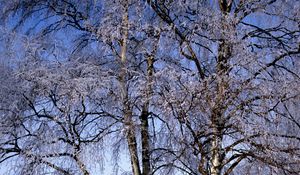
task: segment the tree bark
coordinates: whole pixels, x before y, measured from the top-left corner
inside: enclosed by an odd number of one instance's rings
[[[122,67],[121,69],[120,76],[121,82],[120,80],[122,90],[121,94],[123,102],[124,112],[124,123],[126,135],[130,156],[132,168],[132,171],[134,175],[141,175],[140,167],[139,163],[137,147],[137,143],[135,133],[135,129],[134,122],[132,119],[132,114],[129,102],[127,89],[126,86],[126,57],[127,47],[128,33],[129,27],[128,6],[128,1],[126,0],[127,1],[123,1],[124,5],[124,12],[122,24],[123,36],[121,48],[121,63]]]
[[[88,172],[86,167],[84,163],[79,159],[78,155],[75,155],[74,158],[79,167],[83,174],[84,175],[90,175],[90,173]]]
[[[153,76],[153,67],[154,61],[153,54],[147,57],[147,78],[148,80],[146,90],[146,101],[143,107],[142,113],[140,117],[141,123],[141,129],[142,149],[142,157],[143,175],[149,175],[151,171],[150,158],[150,149],[149,126],[148,122],[149,110],[149,105],[150,101],[149,99],[151,95],[152,91],[152,87],[151,87]]]
[[[213,136],[212,134],[211,151],[211,158],[210,175],[220,175],[222,168],[222,164],[225,157],[225,153],[223,151],[222,145],[223,133],[225,122],[223,116],[223,103],[226,99],[225,91],[228,87],[228,83],[226,79],[229,70],[228,61],[231,55],[231,44],[227,42],[226,37],[226,32],[228,32],[228,24],[226,24],[226,17],[231,10],[232,2],[231,0],[219,0],[219,5],[221,13],[222,12],[221,31],[222,36],[221,37],[218,52],[217,66],[216,68],[218,77],[225,77],[225,79],[221,79],[217,86],[217,91],[216,106],[212,110],[212,114],[211,118],[212,124],[212,130]]]
[[[149,114],[147,109],[144,111],[142,111],[141,118],[140,117],[141,123],[141,132],[142,150],[142,167],[143,171],[142,175],[149,175],[151,171],[150,160],[150,155],[149,151],[150,151],[149,137],[149,133],[148,126],[149,128],[148,120],[148,116]]]
[[[220,113],[216,112],[213,112],[212,119],[212,131],[213,133],[211,147],[211,157],[210,174],[213,175],[220,175],[221,173],[221,165],[223,160],[222,156],[222,129],[220,125],[221,125],[221,117]]]

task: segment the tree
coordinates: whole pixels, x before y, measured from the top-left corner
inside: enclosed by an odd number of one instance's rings
[[[298,174],[300,161],[299,142],[299,119],[296,114],[299,101],[299,55],[300,51],[299,34],[299,13],[297,8],[300,4],[295,0],[287,2],[282,0],[223,0],[213,1],[193,0],[166,1],[158,0],[134,1],[87,1],[83,2],[68,0],[45,0],[39,1],[26,0],[5,2],[3,6],[3,15],[7,20],[18,19],[16,30],[33,26],[30,17],[41,19],[34,28],[30,27],[29,35],[36,34],[43,42],[40,47],[31,47],[20,66],[14,69],[23,88],[17,92],[22,96],[16,100],[27,107],[17,114],[19,120],[10,120],[11,124],[3,123],[1,127],[10,128],[1,144],[3,161],[12,154],[21,155],[28,159],[28,167],[47,166],[46,171],[54,170],[58,173],[81,174],[90,174],[87,161],[81,158],[85,153],[80,151],[105,142],[110,139],[126,140],[133,175],[184,173],[188,174],[217,175],[237,174],[243,172],[247,174]],[[57,37],[64,30],[76,42],[69,44],[71,53],[62,53],[50,39]],[[55,144],[59,141],[59,147],[66,148],[63,155]],[[42,138],[52,138],[57,140],[49,143]],[[45,131],[47,127],[54,127],[52,132]],[[70,162],[59,162],[67,157]],[[47,146],[51,150],[38,149]],[[10,144],[18,139],[18,144]]]
[[[184,57],[194,62],[199,77],[195,77],[194,71],[183,71],[179,72],[167,71],[166,75],[174,75],[174,77],[165,77],[168,83],[161,88],[165,108],[169,108],[164,116],[171,114],[176,122],[170,130],[174,138],[173,144],[178,144],[170,149],[160,148],[163,153],[174,157],[172,165],[175,159],[179,161],[179,166],[193,174],[231,174],[237,166],[247,164],[246,159],[264,164],[264,168],[268,167],[272,170],[263,169],[264,173],[274,171],[279,174],[284,173],[298,174],[299,169],[292,165],[300,164],[298,158],[292,159],[287,163],[285,156],[298,155],[298,133],[291,133],[283,132],[285,127],[278,127],[279,123],[285,123],[285,119],[278,117],[277,108],[290,100],[299,95],[297,88],[290,91],[285,87],[295,87],[299,82],[298,71],[289,66],[299,55],[299,42],[293,39],[298,38],[299,30],[299,21],[293,17],[285,18],[290,15],[283,10],[289,3],[278,1],[218,1],[218,11],[215,13],[190,2],[181,6],[181,10],[174,7],[176,3],[164,4],[155,3],[148,1],[154,10],[167,24],[171,25],[177,38],[179,47],[185,47],[187,54],[184,49],[178,49]],[[259,11],[261,16],[271,19],[277,18],[272,27],[257,23],[258,16],[254,16]],[[203,54],[195,54],[194,49],[209,53],[210,58]],[[290,146],[278,146],[277,140],[290,144]],[[195,166],[191,166],[191,162],[197,162]],[[172,16],[176,16],[173,21]],[[189,156],[191,153],[194,157]],[[182,157],[187,160],[183,161]]]

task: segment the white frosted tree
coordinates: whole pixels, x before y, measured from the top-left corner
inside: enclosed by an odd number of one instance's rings
[[[18,65],[12,66],[13,78],[6,80],[16,87],[18,98],[13,95],[7,85],[1,86],[1,96],[5,97],[1,103],[1,114],[8,119],[1,123],[1,131],[4,136],[0,144],[1,162],[8,161],[14,154],[30,174],[34,170],[36,174],[43,172],[62,174],[93,174],[92,162],[103,164],[105,152],[112,148],[117,166],[119,154],[128,154],[130,174],[139,175],[162,174],[198,174],[205,175],[254,174],[299,174],[300,158],[299,107],[300,79],[299,64],[300,45],[299,41],[300,27],[299,1],[269,0],[146,0],[90,1],[62,0],[20,0],[2,2],[2,23],[8,26],[18,23],[13,28],[17,34],[27,34],[29,39],[25,42],[24,53]],[[3,108],[10,98],[23,107],[13,116],[14,108],[9,112]],[[88,150],[96,150],[92,155]],[[120,152],[121,147],[127,150]],[[113,172],[118,173],[118,168]]]

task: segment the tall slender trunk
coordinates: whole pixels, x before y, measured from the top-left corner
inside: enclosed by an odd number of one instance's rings
[[[130,156],[132,168],[132,171],[134,175],[141,175],[140,167],[139,163],[137,147],[137,143],[135,133],[135,129],[134,122],[132,118],[132,113],[129,102],[128,94],[126,86],[126,56],[127,48],[128,32],[129,28],[128,7],[128,0],[123,0],[124,6],[124,12],[122,24],[122,36],[123,36],[121,48],[121,64],[122,66],[120,74],[120,81],[122,90],[121,94],[123,102],[124,112],[124,124],[126,133],[126,137],[128,145]]]
[[[153,72],[153,68],[154,60],[153,55],[150,55],[147,59],[147,80],[146,95],[146,99],[145,103],[143,107],[142,113],[140,117],[141,123],[141,131],[142,151],[142,161],[143,175],[149,175],[151,171],[150,158],[150,146],[149,141],[150,143],[149,132],[149,126],[148,122],[149,110],[149,105],[150,101],[149,99],[151,95],[152,91],[152,87]]]
[[[222,164],[225,157],[222,147],[223,132],[225,123],[223,116],[224,101],[226,101],[226,92],[225,92],[228,87],[228,83],[226,79],[229,70],[228,61],[231,55],[231,44],[227,42],[226,37],[226,32],[229,32],[228,24],[226,22],[226,16],[230,13],[232,5],[232,0],[219,0],[219,6],[222,13],[221,28],[221,34],[222,34],[218,50],[218,57],[216,70],[218,75],[221,79],[218,83],[217,88],[216,105],[213,109],[211,118],[212,124],[212,132],[213,136],[212,137],[211,148],[210,175],[220,175],[222,170]]]
[[[141,122],[141,133],[142,151],[142,168],[143,172],[142,175],[149,175],[151,171],[150,158],[150,150],[149,137],[149,133],[148,126],[149,128],[148,120],[148,116],[149,114],[148,109],[144,109],[146,110],[143,110],[140,118]]]
[[[132,167],[133,175],[141,175],[141,172],[139,163],[137,147],[137,143],[135,134],[135,130],[132,118],[131,119],[132,115],[131,113],[128,113],[124,115],[125,119],[126,136],[129,150],[131,162]]]
[[[210,174],[213,175],[220,175],[221,173],[221,167],[223,159],[222,150],[222,128],[220,127],[221,123],[221,117],[219,113],[217,112],[213,112],[212,119],[212,134],[213,132],[211,147],[211,157]]]

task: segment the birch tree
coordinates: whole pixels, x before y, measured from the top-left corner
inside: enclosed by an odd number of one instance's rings
[[[280,106],[293,99],[297,101],[299,93],[297,88],[290,90],[286,87],[298,87],[299,81],[299,72],[291,64],[297,65],[299,54],[299,21],[294,17],[299,15],[296,9],[290,10],[288,14],[284,9],[289,7],[292,2],[274,1],[219,1],[209,5],[200,6],[198,2],[185,1],[175,2],[168,1],[162,2],[147,1],[160,18],[173,29],[173,42],[176,47],[170,47],[192,62],[195,69],[182,71],[178,73],[178,69],[168,70],[163,75],[174,75],[170,77],[163,76],[163,80],[168,82],[161,87],[162,101],[159,105],[163,106],[164,116],[171,116],[165,119],[164,123],[169,123],[171,117],[175,121],[167,127],[174,140],[167,143],[172,146],[168,149],[164,148],[157,149],[161,155],[171,156],[170,162],[164,162],[164,166],[172,165],[189,174],[232,174],[237,167],[249,164],[259,166],[258,170],[249,170],[249,174],[255,173],[297,174],[299,170],[295,165],[299,164],[299,159],[294,155],[299,155],[298,148],[299,132],[286,132],[286,125],[284,117],[280,119],[278,111],[284,109]],[[257,21],[265,18],[273,22],[262,24]],[[279,145],[278,140],[289,145]],[[294,158],[287,161],[288,154]]]
[[[114,154],[118,155],[118,148],[125,142],[131,167],[131,173],[135,175],[162,174],[199,174],[203,175],[254,174],[299,174],[300,153],[299,149],[299,118],[297,114],[299,99],[299,55],[300,51],[299,38],[299,2],[295,0],[288,1],[280,0],[215,0],[211,1],[197,0],[145,0],[107,1],[39,0],[3,1],[2,23],[9,27],[15,20],[14,30],[29,37],[29,42],[36,41],[39,46],[28,46],[21,64],[12,69],[22,88],[18,89],[19,101],[24,107],[17,116],[18,120],[4,112],[11,122],[1,124],[2,129],[11,128],[1,143],[1,161],[7,161],[14,153],[28,167],[36,170],[37,174],[43,171],[61,174],[92,174],[88,159],[83,158],[92,156],[83,150],[99,148],[106,150],[115,149]],[[57,48],[57,40],[62,40],[68,46],[63,49]],[[104,162],[100,151],[96,153],[98,164]],[[111,140],[116,140],[117,144],[106,146]],[[68,161],[60,162],[61,158],[68,157]],[[59,148],[65,148],[63,154]],[[47,150],[41,149],[45,147],[52,148]]]

